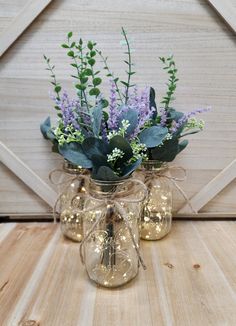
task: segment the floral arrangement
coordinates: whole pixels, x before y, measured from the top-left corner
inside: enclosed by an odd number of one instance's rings
[[[132,50],[125,31],[122,27],[122,35],[123,35],[127,58],[124,62],[127,67],[127,80],[121,80],[112,73],[107,62],[108,58],[97,48],[97,44],[92,41],[85,42],[81,39],[77,42],[72,39],[72,31],[67,36],[67,42],[61,45],[67,50],[67,55],[71,60],[71,65],[76,72],[72,77],[75,81],[74,86],[76,90],[76,99],[71,99],[58,82],[54,71],[56,66],[51,65],[50,59],[44,56],[51,76],[55,94],[53,98],[58,117],[58,126],[52,126],[49,116],[41,126],[41,131],[45,138],[51,140],[53,144],[53,151],[60,153],[64,158],[74,164],[91,170],[93,179],[111,181],[127,178],[144,160],[157,160],[161,162],[171,162],[187,145],[189,141],[180,138],[202,130],[204,124],[202,120],[198,121],[194,118],[195,114],[204,110],[199,110],[186,114],[177,111],[170,106],[176,86],[178,80],[176,76],[177,71],[173,57],[160,58],[164,65],[164,69],[168,71],[169,79],[167,94],[161,102],[162,107],[158,110],[155,100],[155,92],[153,88],[138,89],[137,85],[130,82],[135,73],[131,56]],[[110,94],[109,99],[104,98],[100,88],[103,82],[101,70],[97,69],[97,57],[102,62],[106,77],[110,79]]]
[[[204,120],[197,120],[195,116],[199,113],[208,111],[208,109],[199,109],[186,113],[180,112],[171,107],[171,103],[174,99],[173,95],[176,89],[178,80],[177,75],[177,70],[173,56],[166,57],[168,58],[162,57],[159,58],[164,65],[163,69],[166,70],[169,76],[167,86],[167,91],[160,104],[159,113],[156,109],[155,113],[149,121],[149,125],[154,126],[161,126],[163,133],[165,136],[162,142],[157,146],[153,146],[154,144],[147,144],[147,155],[149,160],[158,160],[160,163],[173,161],[180,152],[185,149],[188,144],[188,140],[186,139],[182,140],[182,138],[188,135],[197,133],[204,129]],[[156,108],[155,97],[155,91],[151,87],[151,94],[152,106]]]

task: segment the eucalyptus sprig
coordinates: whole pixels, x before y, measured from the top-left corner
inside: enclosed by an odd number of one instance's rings
[[[173,59],[173,55],[170,56],[166,58],[164,57],[159,57],[159,59],[163,62],[164,66],[163,70],[167,70],[167,72],[169,75],[167,86],[168,87],[166,95],[163,98],[161,102],[161,103],[165,105],[164,107],[166,111],[169,108],[170,102],[174,100],[174,99],[173,95],[176,89],[178,80],[179,80],[176,76],[178,71],[176,68],[175,63]]]
[[[46,62],[47,66],[46,70],[50,71],[51,75],[49,76],[53,79],[52,80],[50,83],[54,86],[54,92],[55,92],[57,96],[55,97],[59,100],[60,99],[60,95],[61,87],[59,83],[57,82],[55,72],[54,73],[55,66],[50,64],[50,58],[49,58],[45,55],[43,55],[44,59]]]
[[[77,74],[71,76],[77,80],[75,86],[82,105],[85,104],[88,110],[91,106],[88,101],[87,97],[88,93],[91,96],[95,96],[95,100],[101,92],[98,86],[102,83],[102,79],[97,76],[101,71],[95,71],[94,66],[95,68],[96,61],[95,56],[96,58],[97,53],[95,49],[96,44],[92,41],[88,41],[86,46],[81,38],[78,43],[71,40],[73,33],[69,32],[67,36],[67,43],[62,44],[62,47],[68,49],[67,55],[73,59],[72,67],[76,68]]]
[[[127,51],[124,53],[128,55],[128,60],[124,60],[125,64],[129,65],[128,66],[128,71],[126,71],[127,75],[128,75],[127,82],[125,81],[121,81],[122,84],[125,85],[125,93],[124,95],[125,99],[125,103],[126,105],[129,97],[129,88],[135,86],[130,83],[131,81],[131,76],[136,73],[132,70],[132,66],[134,65],[132,62],[131,50],[129,41],[127,35],[127,34],[123,27],[122,28],[122,35],[124,36],[124,40],[127,47]]]

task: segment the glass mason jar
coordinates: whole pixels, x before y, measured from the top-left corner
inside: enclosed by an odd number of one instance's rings
[[[85,208],[83,228],[85,238],[82,248],[85,266],[90,279],[102,286],[107,287],[118,287],[128,282],[138,274],[139,260],[138,252],[139,242],[139,227],[144,198],[143,187],[137,185],[130,179],[114,182],[109,182],[99,181],[91,179],[89,189],[90,197],[85,203]]]
[[[83,209],[84,205],[84,195],[86,192],[85,183],[84,179],[79,176],[83,175],[87,175],[89,173],[88,170],[72,164],[67,161],[65,161],[63,168],[64,171],[63,178],[60,182],[60,189],[59,193],[61,193],[60,200],[60,225],[62,233],[64,236],[74,241],[80,242],[83,238],[83,222],[81,210]],[[73,199],[73,205],[71,204]]]
[[[148,195],[144,205],[143,211],[141,219],[141,226],[140,235],[142,239],[147,240],[158,240],[164,237],[170,232],[172,223],[172,188],[169,179],[165,176],[170,176],[168,171],[168,167],[166,163],[159,162],[159,161],[150,160],[142,163],[142,169],[137,172],[139,179],[143,181],[147,187],[148,191]]]

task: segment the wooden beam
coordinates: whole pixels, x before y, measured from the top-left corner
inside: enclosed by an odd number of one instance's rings
[[[192,205],[193,208],[197,211],[198,211],[204,206],[222,190],[231,182],[236,178],[236,159],[232,162],[215,177],[194,196],[192,197],[190,201]],[[190,209],[186,203],[178,212],[178,214],[186,214],[191,213]],[[235,213],[236,211],[236,206],[235,208]]]
[[[232,0],[207,0],[210,4],[217,12],[223,19],[234,32],[235,34],[236,32],[236,6],[232,4]]]
[[[0,141],[0,161],[8,168],[19,178],[31,189],[50,206],[53,207],[55,203],[58,196],[56,192],[45,182],[33,171],[22,161],[6,146]]]
[[[26,3],[22,10],[5,30],[4,30],[0,36],[0,58],[3,54],[16,40],[24,31],[34,20],[46,7],[52,0],[31,0]]]

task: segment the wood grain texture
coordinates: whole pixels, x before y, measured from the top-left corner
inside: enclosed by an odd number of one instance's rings
[[[236,159],[231,163],[206,185],[190,200],[192,206],[195,211],[198,211],[204,206],[221,191],[228,185],[236,178]],[[184,214],[191,212],[189,207],[186,204],[177,212],[181,214],[186,213]],[[236,214],[236,207],[234,213]]]
[[[111,290],[101,288],[90,282],[79,259],[78,244],[68,241],[61,237],[57,226],[50,224],[16,224],[1,243],[0,256],[1,271],[0,276],[0,324],[4,326],[28,325],[61,326],[126,326],[135,325],[139,326],[174,325],[188,326],[213,325],[236,325],[236,313],[235,309],[236,299],[236,280],[234,271],[236,266],[235,250],[236,246],[236,222],[178,222],[174,223],[171,234],[159,242],[141,242],[142,251],[148,270],[144,271],[140,269],[138,277],[123,287]],[[7,225],[0,225],[0,229],[9,229]]]
[[[235,20],[236,14],[236,7],[235,9],[233,0],[224,0],[224,2],[223,2],[219,0],[208,0],[208,1],[212,6],[224,20],[234,32],[235,34],[236,32],[236,24]]]
[[[195,195],[235,159],[236,145],[236,117],[235,113],[236,93],[236,63],[234,59],[236,50],[235,36],[218,16],[205,0],[150,0],[143,5],[143,1],[137,0],[113,2],[109,0],[100,2],[94,1],[58,0],[52,2],[5,54],[0,60],[0,139],[26,164],[48,184],[48,172],[60,164],[60,157],[51,152],[51,146],[39,133],[39,123],[49,115],[54,116],[53,105],[48,96],[49,84],[42,57],[44,51],[55,62],[57,75],[64,88],[72,88],[71,70],[64,50],[59,46],[64,40],[69,29],[86,39],[96,39],[100,47],[110,58],[110,65],[116,74],[123,76],[123,50],[120,46],[120,27],[124,26],[133,40],[135,68],[138,73],[135,80],[140,86],[151,85],[157,89],[158,101],[164,93],[166,77],[157,58],[162,55],[175,54],[180,79],[176,95],[175,107],[186,112],[196,108],[211,106],[213,110],[201,116],[206,122],[205,132],[189,137],[190,144],[174,163],[187,169],[187,180],[179,184],[190,198]],[[28,213],[37,214],[50,212],[49,206],[32,193],[5,168],[0,164],[0,181],[1,187],[0,212],[8,214]],[[204,214],[231,214],[235,211],[236,181],[233,182],[199,211]],[[1,11],[0,20],[10,20],[19,8],[19,0],[12,0],[10,5],[17,9],[11,11],[6,0],[0,0]],[[183,205],[183,198],[176,192],[174,196],[174,210],[178,211]],[[108,84],[107,82],[104,86],[104,94]]]
[[[6,166],[19,178],[34,192],[41,198],[49,205],[53,207],[57,199],[58,195],[55,191],[51,188],[34,172],[22,161],[8,148],[0,141],[0,161]]]
[[[35,1],[33,0],[29,0],[23,8],[22,10],[10,24],[2,33],[0,36],[0,58],[3,54],[15,41],[32,22],[51,1],[52,0],[39,0]]]

